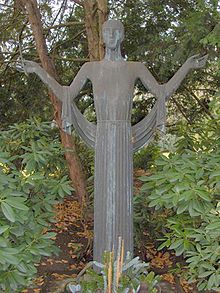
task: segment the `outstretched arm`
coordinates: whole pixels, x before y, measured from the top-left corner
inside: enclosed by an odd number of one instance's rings
[[[28,73],[36,73],[40,78],[53,92],[61,101],[63,101],[65,94],[64,92],[67,88],[62,86],[52,77],[37,63],[32,61],[24,60],[23,64],[18,64],[16,68],[20,71],[24,71]],[[77,96],[87,80],[87,73],[88,75],[87,67],[88,67],[86,62],[81,68],[74,79],[70,86],[68,88],[69,92],[70,96],[74,99]]]
[[[45,84],[50,88],[57,97],[58,98],[62,101],[63,99],[63,86],[62,86],[52,77],[37,63],[32,61],[24,60],[23,64],[19,64],[17,65],[17,69],[20,71],[24,71],[28,73],[34,73],[38,75],[43,82]]]
[[[185,63],[184,63],[170,80],[165,84],[164,85],[165,89],[164,87],[165,98],[168,99],[177,89],[178,88],[185,77],[191,69],[196,69],[204,67],[208,57],[208,55],[202,56],[204,57],[199,57],[199,54],[198,54],[188,58]]]
[[[164,96],[164,86],[159,84],[151,73],[143,63],[139,63],[139,62],[137,63],[138,69],[137,67],[136,77],[140,79],[146,89],[148,89],[156,98],[160,98]]]
[[[153,94],[154,94],[156,98],[164,98],[168,99],[177,89],[187,74],[191,69],[195,69],[204,67],[207,59],[208,55],[202,56],[204,57],[199,57],[199,55],[194,55],[187,59],[186,61],[180,68],[172,78],[165,84],[160,85],[155,79],[148,69],[142,64],[138,62],[138,70],[137,75],[140,79],[145,87]]]
[[[89,63],[84,63],[83,65],[77,74],[72,82],[69,87],[69,95],[70,95],[72,99],[76,98],[80,91],[83,87],[88,79],[89,74],[90,76],[89,69]]]

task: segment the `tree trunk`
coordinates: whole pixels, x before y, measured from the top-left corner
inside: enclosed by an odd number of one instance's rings
[[[72,181],[80,202],[82,205],[85,201],[86,195],[86,182],[85,178],[80,161],[77,155],[75,145],[72,136],[67,134],[62,131],[61,115],[61,111],[62,107],[61,103],[53,93],[49,91],[49,96],[52,103],[54,107],[54,116],[58,126],[60,130],[61,138],[62,143],[65,148],[71,150],[65,152],[65,156],[69,170],[69,174]],[[31,26],[36,44],[37,51],[43,67],[49,74],[57,80],[59,79],[57,74],[53,63],[48,54],[47,46],[46,45],[46,41],[43,34],[43,30],[40,13],[37,3],[37,0],[21,0],[23,5],[26,9],[28,16],[29,22]]]
[[[108,5],[107,0],[97,0],[98,6],[98,13],[99,31],[99,55],[100,59],[103,59],[104,57],[104,45],[102,35],[102,27],[103,23],[107,20],[108,12]]]
[[[85,13],[85,21],[87,37],[88,41],[88,45],[90,61],[99,60],[101,60],[104,56],[104,49],[102,37],[102,26],[104,22],[107,18],[107,0],[84,0],[82,3],[84,7]]]

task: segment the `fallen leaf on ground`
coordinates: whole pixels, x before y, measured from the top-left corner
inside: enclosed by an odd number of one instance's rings
[[[171,267],[173,263],[171,259],[170,261],[170,256],[169,252],[164,252],[166,253],[159,252],[150,262],[151,266],[156,267],[154,268],[159,268],[161,269],[165,267]]]

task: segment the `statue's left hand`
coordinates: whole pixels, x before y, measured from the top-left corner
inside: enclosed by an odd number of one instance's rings
[[[201,57],[200,58],[200,54],[195,54],[197,55],[194,55],[187,59],[187,61],[186,61],[190,67],[191,68],[193,69],[202,68],[205,66],[208,56],[208,54]]]
[[[27,73],[31,73],[35,72],[35,70],[38,65],[36,62],[25,60],[21,61],[23,62],[18,62],[16,65],[16,69],[19,71]]]

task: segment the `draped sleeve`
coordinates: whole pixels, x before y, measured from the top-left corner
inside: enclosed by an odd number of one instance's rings
[[[89,147],[93,148],[95,147],[96,133],[96,125],[88,121],[81,112],[80,112],[73,99],[70,95],[69,92],[69,87],[65,87],[65,93],[62,106],[62,124],[63,130],[69,134],[71,134],[72,130],[72,126],[73,127],[82,139]]]
[[[145,145],[146,145],[150,142],[154,135],[157,129],[161,131],[161,132],[165,132],[166,112],[165,98],[158,98],[154,106],[151,110],[149,114],[143,119],[135,125],[132,128],[133,151],[136,151]]]

